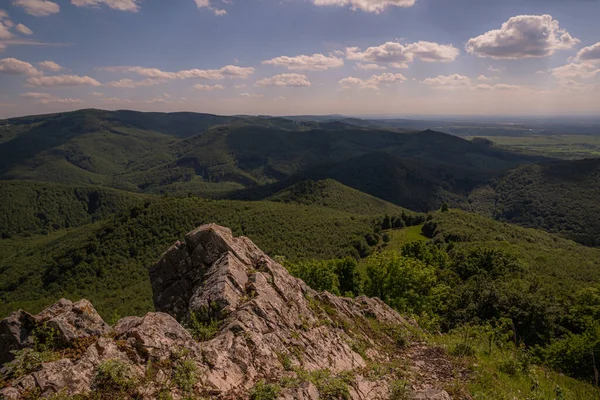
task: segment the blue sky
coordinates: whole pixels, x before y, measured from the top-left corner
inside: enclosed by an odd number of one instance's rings
[[[132,109],[151,111],[192,111],[225,114],[327,114],[416,116],[421,115],[543,115],[600,114],[600,0],[239,0],[0,0],[0,117],[45,113],[83,108]]]

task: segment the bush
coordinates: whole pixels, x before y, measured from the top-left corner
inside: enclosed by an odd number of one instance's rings
[[[257,382],[253,388],[250,394],[250,400],[276,400],[281,392],[281,388],[275,384],[269,384],[262,380]]]
[[[119,360],[108,360],[98,365],[94,376],[92,380],[91,389],[99,393],[101,398],[106,399],[121,399],[129,397],[134,397],[135,393],[136,382],[132,375],[130,366]]]
[[[191,313],[189,319],[185,325],[187,329],[192,335],[196,341],[201,342],[207,341],[215,337],[219,330],[220,322],[212,317],[207,321],[202,320],[199,315],[195,313]]]

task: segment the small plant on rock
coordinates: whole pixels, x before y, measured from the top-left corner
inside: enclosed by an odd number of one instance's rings
[[[250,395],[250,400],[276,400],[281,392],[281,388],[275,384],[269,384],[262,380],[257,382],[253,388]]]
[[[99,394],[102,399],[123,399],[134,397],[135,393],[136,382],[131,373],[130,366],[119,360],[108,360],[98,365],[92,381],[91,389]]]

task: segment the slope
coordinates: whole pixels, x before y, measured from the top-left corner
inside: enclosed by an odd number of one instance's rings
[[[523,226],[541,229],[560,234],[586,245],[600,246],[600,177],[600,159],[588,159],[582,160],[526,165],[507,172],[489,184],[473,192],[470,197],[473,210],[491,216],[499,220],[515,223]]]
[[[472,142],[434,131],[403,133],[379,129],[364,128],[339,122],[301,122],[278,118],[222,117],[204,114],[178,113],[169,114],[122,111],[81,110],[76,112],[22,118],[0,121],[0,179],[24,179],[77,184],[99,184],[132,191],[160,192],[184,190],[203,195],[212,190],[228,190],[251,187],[275,182],[317,165],[339,162],[377,151],[400,157],[482,171],[496,171],[539,160],[535,157],[514,153],[485,144]]]
[[[0,181],[0,237],[5,238],[17,235],[46,234],[55,230],[79,226],[105,218],[113,214],[130,208],[134,205],[148,199],[153,196],[132,193],[98,186],[79,186],[27,181]]]
[[[357,257],[369,247],[365,239],[366,235],[372,234],[376,223],[381,224],[381,218],[348,213],[322,207],[266,202],[244,202],[204,200],[196,198],[167,198],[145,203],[109,219],[69,230],[61,230],[49,235],[24,239],[5,239],[0,242],[0,316],[16,308],[38,311],[57,297],[87,297],[95,302],[104,316],[114,312],[139,314],[151,310],[151,296],[146,268],[157,260],[163,251],[186,232],[202,223],[213,222],[229,226],[238,234],[243,234],[253,239],[270,255],[280,255],[292,260],[317,258],[324,259],[350,255]]]
[[[332,179],[321,180],[316,182],[310,180],[297,183],[265,199],[270,201],[288,203],[293,203],[311,205],[318,205],[334,209],[358,214],[389,215],[398,215],[407,211],[393,204],[344,185]]]

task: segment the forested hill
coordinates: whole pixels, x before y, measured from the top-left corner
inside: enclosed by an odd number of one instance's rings
[[[0,179],[25,179],[74,184],[98,184],[136,192],[189,191],[200,194],[228,191],[256,186],[284,179],[314,166],[343,161],[377,151],[398,157],[485,171],[498,171],[539,159],[433,131],[404,133],[331,122],[299,122],[277,118],[222,117],[212,115],[185,113],[166,114],[120,111],[81,110],[75,112],[13,119],[0,121]]]
[[[491,181],[489,185],[483,187],[471,194],[470,199],[474,211],[491,216],[496,219],[560,234],[587,245],[600,246],[600,159],[581,160],[525,165],[510,171]]]

